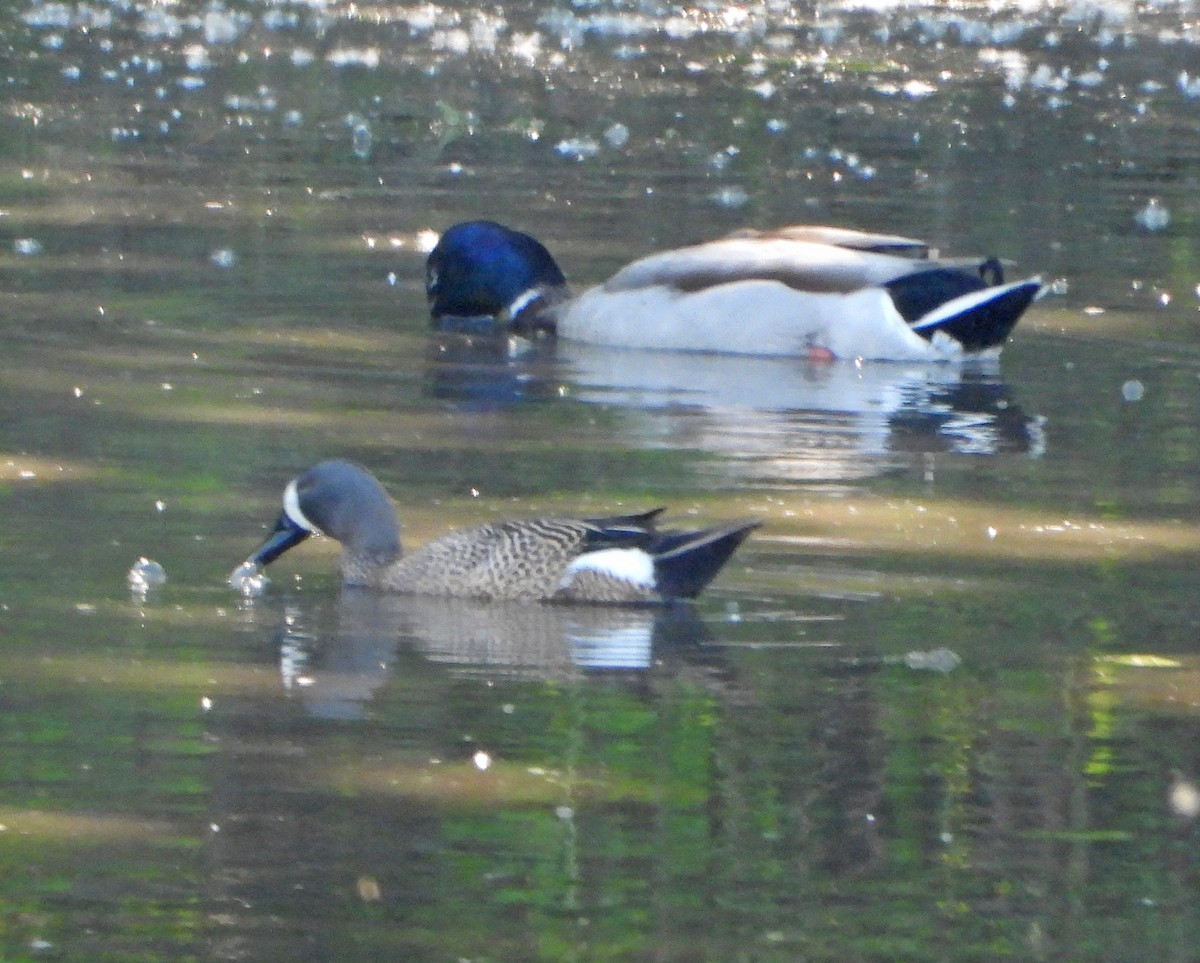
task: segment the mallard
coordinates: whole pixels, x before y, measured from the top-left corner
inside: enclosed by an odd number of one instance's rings
[[[656,521],[663,509],[604,518],[545,518],[494,522],[445,534],[412,554],[402,555],[396,510],[379,481],[363,466],[343,460],[322,461],[286,485],[282,511],[270,536],[229,578],[235,587],[312,534],[326,534],[341,543],[340,571],[344,584],[401,593],[469,598],[591,603],[660,603],[697,596],[759,522],[749,518],[702,530],[657,530]]]
[[[446,230],[427,258],[426,288],[434,324],[442,329],[497,329],[525,334],[553,334],[579,341],[620,347],[835,359],[915,360],[952,359],[999,352],[1020,316],[1042,289],[1037,277],[1005,284],[1002,265],[996,258],[940,260],[925,242],[903,237],[821,226],[793,226],[771,231],[744,230],[715,241],[654,254],[627,265],[603,283],[572,299],[563,273],[544,245],[529,235],[485,219],[460,223]]]

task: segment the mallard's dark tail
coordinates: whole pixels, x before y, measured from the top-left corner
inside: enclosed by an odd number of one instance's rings
[[[999,283],[989,286],[986,280],[998,280],[1003,276],[998,263],[987,262],[984,273],[976,274],[955,268],[937,268],[909,275],[885,285],[898,311],[921,337],[931,340],[935,332],[942,331],[961,344],[965,352],[978,352],[1003,345],[1021,316],[1041,290],[1041,282],[1037,278],[1007,284]]]

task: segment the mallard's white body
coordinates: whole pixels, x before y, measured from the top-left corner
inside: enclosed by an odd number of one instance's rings
[[[647,349],[663,349],[790,357],[819,356],[823,351],[835,358],[905,361],[961,359],[965,354],[960,343],[937,331],[929,341],[922,337],[900,316],[884,288],[867,288],[847,294],[801,292],[777,281],[745,280],[689,293],[660,285],[613,291],[602,285],[591,289],[570,303],[558,317],[559,336],[591,344]],[[999,346],[971,356],[975,357],[1000,353]],[[999,289],[994,288],[982,293],[995,294]]]
[[[908,361],[957,359],[965,354],[960,343],[936,332],[930,340],[917,333],[920,328],[1030,283],[1025,281],[988,288],[952,299],[915,325],[903,319],[883,285],[931,264],[925,257],[905,257],[782,237],[737,237],[653,255],[633,262],[605,281],[555,309],[558,336],[587,343],[622,347],[794,357],[827,353],[835,357]],[[886,240],[877,235],[860,235],[865,239]]]

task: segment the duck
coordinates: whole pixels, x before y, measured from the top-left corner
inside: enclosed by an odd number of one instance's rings
[[[327,535],[342,544],[339,568],[343,584],[397,593],[480,599],[546,602],[641,604],[667,603],[694,598],[711,581],[760,520],[743,519],[703,529],[659,530],[655,523],[664,509],[600,518],[552,517],[498,521],[450,532],[409,555],[402,553],[397,512],[383,486],[368,469],[352,461],[333,459],[320,462],[286,484],[282,510],[269,536],[229,577],[234,588],[313,534]]]
[[[943,259],[926,242],[902,236],[815,225],[797,225],[770,230],[742,230],[713,241],[649,255],[626,265],[605,281],[573,299],[564,274],[545,246],[532,236],[488,219],[455,223],[441,235],[426,261],[426,290],[433,326],[439,330],[513,333],[527,337],[551,336],[614,347],[808,358],[812,360],[950,360],[997,355],[1022,314],[1043,290],[1039,277],[1005,283],[1003,264],[995,257]]]

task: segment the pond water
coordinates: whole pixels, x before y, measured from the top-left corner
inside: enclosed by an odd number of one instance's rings
[[[1200,429],[1200,34],[1195,3],[657,4],[96,3],[11,3],[0,31],[0,401],[0,958],[7,960],[1191,960],[1200,936],[1198,625]],[[483,215],[538,234],[581,288],[639,254],[743,227],[814,221],[926,236],[947,252],[999,254],[1049,284],[995,365],[857,365],[620,352],[564,344],[527,352],[430,333],[423,300],[423,253],[444,226]],[[262,598],[240,599],[223,580],[259,541],[288,478],[331,455],[367,463],[395,496],[412,546],[447,528],[504,515],[668,507],[689,520],[758,515],[765,522],[696,606],[663,612],[558,609],[389,598],[338,589],[328,540],[289,553]],[[166,584],[131,594],[125,573],[143,555],[164,566]]]

